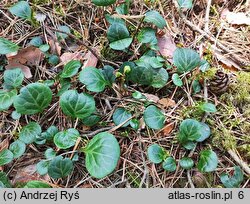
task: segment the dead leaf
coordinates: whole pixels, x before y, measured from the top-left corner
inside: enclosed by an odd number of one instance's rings
[[[167,58],[167,59],[171,64],[173,60],[172,57],[173,59],[173,54],[177,47],[172,38],[171,35],[167,34],[163,35],[165,36],[159,37],[158,38],[158,44],[160,52],[160,54],[166,58]]]
[[[156,96],[152,94],[143,93],[143,94],[148,100],[153,102],[156,103],[159,101],[159,97]]]
[[[163,106],[163,108],[173,107],[177,104],[176,103],[174,100],[167,98],[163,98],[159,100],[158,103]]]
[[[164,136],[165,136],[169,135],[172,131],[174,129],[175,125],[174,123],[170,123],[168,124],[163,128],[162,132]]]
[[[84,63],[83,68],[88,67],[96,67],[98,62],[98,60],[94,55],[92,52],[88,51],[86,55],[84,56],[84,60],[86,60]]]
[[[32,77],[32,74],[29,67],[21,64],[19,63],[14,63],[12,64],[12,63],[4,67],[7,69],[9,69],[20,68],[23,72],[26,78],[28,79]]]
[[[242,12],[234,13],[236,12],[231,12],[227,9],[224,9],[221,14],[221,18],[226,20],[229,23],[235,25],[250,25],[250,17],[246,15],[247,14]]]
[[[0,152],[3,150],[7,149],[9,146],[9,139],[7,138],[3,140],[0,142]]]
[[[14,184],[18,182],[27,182],[33,180],[44,180],[49,181],[49,179],[50,179],[48,175],[42,176],[37,173],[36,172],[36,165],[31,165],[27,166],[23,168],[18,169],[17,173],[13,179],[12,182]]]
[[[74,60],[81,60],[82,62],[83,58],[82,53],[78,52],[73,53],[67,52],[66,52],[62,54],[60,58],[62,64],[64,64],[64,65],[68,63],[69,61]]]
[[[51,39],[48,41],[48,43],[50,46],[50,50],[52,54],[55,54],[59,56],[61,55],[61,49],[62,49],[59,43]]]

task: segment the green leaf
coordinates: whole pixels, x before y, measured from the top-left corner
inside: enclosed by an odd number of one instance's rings
[[[50,45],[46,44],[42,44],[44,45],[39,46],[39,49],[44,53],[45,53],[50,49]]]
[[[138,130],[140,125],[140,121],[139,123],[138,119],[134,119],[136,118],[130,120],[130,125],[134,130]]]
[[[190,169],[194,166],[194,162],[191,158],[185,157],[181,159],[179,163],[180,163],[180,166],[184,169]]]
[[[16,159],[22,156],[24,153],[26,149],[26,144],[23,142],[19,140],[16,140],[16,141],[11,144],[10,143],[9,150],[13,153],[13,157]]]
[[[0,172],[0,181],[4,186],[6,188],[11,188],[11,184],[8,177],[7,176],[5,172],[1,171]]]
[[[164,127],[165,116],[164,115],[156,106],[152,105],[149,105],[144,112],[144,120],[147,126],[153,129],[160,129]]]
[[[40,126],[39,124],[34,122],[30,122],[29,124],[22,128],[21,132],[19,134],[19,140],[20,140],[26,144],[30,144],[34,142],[36,138],[36,137],[40,135],[42,131]]]
[[[79,119],[85,118],[89,116],[94,112],[95,112],[95,102],[93,96],[89,95],[90,94],[83,93],[79,94],[76,90],[68,90],[70,91],[66,91],[60,98],[60,102],[59,100],[60,106],[64,114],[73,118],[81,118]]]
[[[150,85],[155,88],[161,88],[165,86],[169,78],[168,72],[163,68],[157,70],[153,70],[153,79]]]
[[[117,13],[123,15],[127,15],[129,11],[128,10],[128,4],[124,4],[126,3],[122,4],[116,7],[116,9],[115,9]]]
[[[19,2],[15,4],[11,7],[9,9],[10,13],[19,17],[26,20],[26,19],[28,20],[32,20],[32,12],[30,7],[28,3],[29,2],[23,1],[19,1]]]
[[[209,113],[215,113],[217,110],[215,105],[211,103],[204,103],[200,106],[201,110],[202,110]]]
[[[23,187],[26,188],[50,188],[52,187],[48,184],[40,181],[32,180],[34,181],[30,181]]]
[[[92,0],[92,4],[93,3],[98,6],[107,6],[115,3],[117,1],[115,0]]]
[[[210,172],[214,171],[217,167],[218,163],[218,158],[215,152],[211,150],[204,150],[200,152],[200,158],[198,162],[197,169],[198,167],[199,171],[204,172]]]
[[[92,67],[85,67],[80,73],[79,78],[80,82],[86,85],[87,90],[95,92],[101,92],[106,88],[104,87],[108,84],[104,76],[100,70],[96,68]]]
[[[202,142],[208,138],[210,136],[211,132],[210,127],[206,124],[201,122],[200,124],[201,124],[200,132],[201,136],[195,141],[199,142]]]
[[[116,17],[115,17],[109,14],[105,14],[105,17],[107,21],[110,25],[117,23],[119,23],[125,25],[125,21],[123,19]]]
[[[19,48],[20,47],[10,41],[4,38],[0,37],[0,54],[4,55],[7,54],[15,52],[17,52]]]
[[[76,129],[70,128],[70,129],[60,132],[57,133],[54,138],[54,142],[57,147],[61,149],[67,149],[75,145],[75,143],[80,135],[78,131]]]
[[[187,48],[177,48],[174,53],[173,58],[173,62],[175,66],[176,66],[179,73],[183,73],[191,71],[195,68],[200,65],[200,58],[199,54],[195,51],[191,49]]]
[[[30,42],[28,43],[31,45],[35,46],[36,47],[40,47],[43,43],[42,38],[39,36],[32,38]]]
[[[194,80],[192,84],[192,88],[194,92],[194,94],[199,93],[201,90],[201,86],[198,80]]]
[[[60,76],[60,77],[65,78],[69,78],[75,76],[78,72],[78,71],[81,66],[82,65],[80,61],[76,60],[72,60],[70,61],[65,65],[63,70]]]
[[[180,8],[184,8],[191,9],[193,5],[192,0],[178,0],[178,3]]]
[[[101,119],[100,116],[96,115],[91,115],[87,117],[82,119],[82,123],[86,126],[90,126],[90,127],[95,125],[99,122],[100,122]]]
[[[199,69],[204,73],[205,72],[210,68],[210,64],[205,60],[201,60],[200,67]]]
[[[178,137],[179,141],[183,144],[187,142],[188,141],[194,141],[198,140],[201,136],[201,132],[200,131],[202,127],[200,122],[197,121],[193,119],[187,119],[183,121],[182,121],[181,125],[180,125]]]
[[[176,170],[176,163],[173,157],[167,157],[162,164],[164,170],[169,171],[167,172],[172,172]]]
[[[38,174],[42,175],[46,175],[48,172],[49,161],[42,160],[36,164],[36,170]]]
[[[107,34],[108,39],[110,43],[110,47],[115,50],[123,50],[129,47],[132,42],[132,38],[131,38],[128,30],[125,25],[118,23],[113,23],[109,28]]]
[[[57,156],[51,161],[48,168],[48,172],[49,176],[53,178],[54,179],[63,178],[69,175],[73,170],[73,162],[68,158],[64,158],[61,156]]]
[[[13,111],[11,114],[12,119],[16,120],[20,119],[21,115],[21,114],[16,111]]]
[[[64,33],[56,32],[57,39],[60,41],[65,39],[69,36],[68,35]],[[69,34],[71,33],[70,28],[67,26],[60,26],[59,25],[58,30],[65,32]]]
[[[9,108],[13,103],[14,99],[17,94],[17,92],[18,91],[14,90],[8,92],[4,90],[0,90],[0,111],[6,110],[10,109]]]
[[[178,74],[177,75],[176,73],[172,75],[172,79],[174,84],[177,86],[181,87],[183,84],[183,83]]]
[[[14,159],[14,155],[13,154],[10,150],[6,149],[5,149],[1,151],[0,154],[0,166],[2,166],[9,163]]]
[[[49,60],[48,58],[48,62],[52,65],[57,66],[55,65],[59,64],[60,60],[58,56],[56,55],[50,55]],[[49,80],[52,81],[54,80]]]
[[[55,150],[51,149],[53,148],[48,148],[45,152],[45,158],[48,159],[54,159],[52,158],[56,157],[56,153]]]
[[[4,84],[3,84],[6,89],[14,89],[20,87],[24,79],[24,75],[21,69],[20,68],[16,68],[14,69],[6,70],[4,73]]]
[[[101,70],[104,77],[108,85],[108,86],[112,87],[112,85],[115,81],[116,77],[115,78],[114,71],[115,71],[113,67],[108,65],[105,65],[103,69]]]
[[[154,74],[152,68],[147,67],[143,67],[137,66],[139,67],[135,67],[131,69],[130,77],[129,78],[132,82],[141,84],[142,85],[151,85],[151,84],[153,80],[153,76]]]
[[[192,150],[195,148],[197,143],[195,142],[190,141],[186,141],[183,143],[182,144],[185,149]]]
[[[114,113],[112,117],[113,121],[115,124],[116,125],[118,126],[119,125],[127,120],[132,117],[132,114],[129,112],[124,108],[117,108]],[[129,121],[126,123],[121,127],[127,127],[129,125]]]
[[[156,32],[157,31],[149,27],[145,27],[147,28],[142,28],[137,37],[140,43],[146,43],[157,44]]]
[[[153,144],[149,146],[147,150],[147,154],[150,161],[156,164],[157,164],[161,163],[164,159],[165,153],[162,147],[161,147],[157,144]]]
[[[43,137],[48,141],[53,141],[54,136],[58,133],[59,130],[58,129],[56,126],[50,126],[46,131],[42,133]]]
[[[145,14],[144,22],[146,22],[151,23],[155,25],[159,28],[162,29],[166,26],[166,22],[164,18],[162,17],[158,11],[156,11],[152,10],[154,11],[150,11]]]
[[[58,91],[57,96],[60,96],[67,91],[68,91],[68,90],[71,86],[71,80],[66,78],[64,79],[65,78],[60,78],[60,81],[61,89]]]
[[[31,115],[34,114],[39,113],[44,111],[44,109],[48,107],[52,99],[52,93],[49,87],[41,83],[31,83],[25,87],[21,88],[20,93],[14,100],[14,108],[15,106],[17,112],[21,114]]]
[[[92,176],[99,179],[104,177],[108,175],[116,168],[120,155],[120,147],[118,142],[115,137],[111,134],[106,132],[102,132],[102,133],[97,134],[88,144],[85,150],[86,157],[85,159],[86,163],[86,167],[91,176]]]
[[[220,177],[220,179],[223,184],[226,188],[240,188],[240,184],[243,182],[244,178],[243,172],[242,171],[239,166],[235,166],[234,169],[235,169],[234,172],[233,176],[230,177],[228,174],[223,173]]]

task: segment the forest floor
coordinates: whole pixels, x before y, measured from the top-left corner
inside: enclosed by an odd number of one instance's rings
[[[124,188],[155,187],[223,187],[220,177],[224,172],[233,175],[235,166],[239,166],[244,174],[244,178],[239,187],[250,187],[250,72],[250,0],[232,0],[194,0],[192,8],[180,11],[176,2],[171,0],[135,0],[131,3],[128,17],[117,14],[125,20],[131,33],[136,33],[141,23],[139,16],[152,9],[158,11],[166,21],[166,28],[157,30],[157,37],[161,55],[171,64],[174,50],[178,47],[192,48],[198,52],[200,56],[208,61],[210,65],[210,70],[204,73],[198,70],[191,73],[189,78],[183,77],[183,86],[175,86],[170,77],[167,84],[160,89],[128,83],[124,88],[122,81],[117,80],[111,89],[106,89],[102,92],[93,94],[96,102],[97,111],[101,119],[96,125],[90,127],[77,120],[72,119],[64,115],[58,103],[58,96],[54,98],[49,107],[42,114],[24,115],[16,121],[10,116],[14,108],[0,112],[0,150],[6,149],[18,136],[18,132],[31,121],[38,122],[44,131],[51,125],[57,126],[59,130],[75,127],[82,135],[94,136],[93,132],[108,131],[112,130],[112,134],[116,136],[121,149],[121,156],[115,171],[104,179],[96,179],[90,176],[85,167],[83,154],[79,154],[79,160],[75,162],[74,171],[66,179],[52,180],[48,175],[40,176],[36,171],[36,164],[44,158],[44,152],[47,148],[51,147],[58,151],[53,144],[29,144],[22,156],[11,163],[0,167],[0,170],[5,172],[13,185],[19,187],[20,183],[32,180],[40,180],[45,181],[55,187],[103,188],[110,187]],[[30,0],[29,3],[40,22],[34,26],[28,22],[11,14],[8,9],[18,1],[4,0],[0,2],[0,36],[18,44],[23,52],[18,57],[0,55],[0,85],[3,85],[3,72],[9,64],[9,70],[14,66],[19,66],[25,73],[24,85],[39,81],[54,80],[51,89],[55,95],[62,87],[56,77],[68,60],[76,59],[81,61],[84,67],[92,66],[100,68],[108,64],[117,69],[123,62],[137,60],[142,56],[143,52],[136,38],[129,48],[129,52],[111,50],[107,37],[108,23],[104,16],[105,13],[114,14],[116,7],[126,1],[119,1],[114,5],[106,7],[97,7],[88,0]],[[195,167],[189,170],[185,170],[177,163],[176,171],[170,172],[165,171],[161,165],[154,164],[148,159],[147,150],[149,146],[155,143],[166,149],[177,162],[184,156],[188,156],[197,162],[201,151],[207,149],[211,149],[218,155],[218,165],[215,171],[202,173]],[[178,141],[177,137],[180,124],[185,118],[191,118],[207,123],[211,129],[211,136],[203,142],[197,144],[192,151],[185,150]],[[131,96],[136,91],[141,92],[150,103],[154,103],[166,116],[164,127],[159,130],[154,130],[147,127],[140,114],[144,109],[144,104]],[[134,112],[140,122],[138,130],[116,126],[112,120],[112,116],[117,107],[123,107]],[[41,37],[46,44],[50,45],[49,53],[59,56],[60,63],[55,66],[50,64],[46,57],[41,57],[41,53],[29,47],[29,42],[36,36]],[[61,24],[70,28],[71,34],[64,40],[58,41],[55,33]],[[205,101],[215,104],[217,111],[213,113],[206,113],[200,110],[200,104]],[[83,91],[87,89],[78,83],[76,77],[72,77],[70,87]],[[192,83],[197,77],[201,90],[194,94]],[[238,17],[239,11],[244,16]],[[92,49],[97,54],[93,56]],[[170,70],[169,74],[175,73]]]

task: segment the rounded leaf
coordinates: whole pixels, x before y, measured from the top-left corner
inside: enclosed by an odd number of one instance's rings
[[[53,148],[49,148],[45,151],[45,155],[46,159],[54,159],[52,158],[56,157],[56,153],[55,150],[51,149]]]
[[[4,38],[1,38],[0,36],[0,45],[1,49],[0,50],[0,54],[4,55],[7,54],[17,52],[19,48],[20,47],[10,41]]]
[[[244,175],[242,171],[239,166],[235,166],[234,168],[234,172],[233,176],[229,176],[228,174],[224,173],[220,176],[220,179],[223,184],[226,188],[239,188],[241,183],[242,183],[244,179]]]
[[[179,0],[177,1],[178,3],[180,8],[182,8],[191,9],[193,5],[192,0]]]
[[[201,110],[202,110],[209,113],[215,113],[217,110],[215,105],[211,103],[205,103],[200,106]]]
[[[180,163],[180,166],[184,169],[190,169],[194,166],[194,162],[191,158],[185,157],[181,159],[179,163]]]
[[[157,164],[161,163],[164,159],[165,152],[164,151],[158,144],[153,144],[149,146],[147,152],[148,157],[150,161],[156,164]]]
[[[195,68],[200,65],[200,58],[199,54],[195,51],[191,49],[187,48],[177,48],[174,53],[173,56],[173,62],[174,64],[177,68],[178,72],[183,73],[191,71]]]
[[[88,144],[85,150],[86,157],[85,162],[86,160],[86,167],[91,176],[92,176],[99,179],[104,177],[111,173],[115,168],[117,165],[120,155],[120,147],[118,142],[115,137],[111,134],[106,132],[104,132],[96,135]]]
[[[158,11],[152,10],[154,11],[150,11],[145,14],[144,22],[146,22],[151,23],[155,25],[159,28],[162,29],[166,26],[166,22],[165,20]]]
[[[9,163],[14,159],[14,155],[13,154],[10,150],[6,149],[5,149],[1,151],[0,154],[0,166],[2,166]]]
[[[75,145],[75,143],[77,140],[77,139],[80,135],[78,131],[75,129],[71,128],[65,131],[59,132],[54,136],[54,142],[57,147],[61,149],[67,149]]]
[[[98,6],[107,6],[115,3],[117,1],[115,0],[92,0],[92,4],[93,3]]]
[[[144,112],[144,120],[147,126],[153,129],[160,129],[164,127],[165,116],[164,115],[156,106],[152,105],[149,105]]]
[[[16,140],[16,141],[11,144],[10,143],[9,150],[12,152],[15,159],[21,157],[24,153],[26,149],[26,144],[23,142],[19,140]]]
[[[59,102],[60,104],[60,106],[64,114],[73,118],[81,118],[79,119],[85,118],[91,115],[95,110],[95,102],[93,96],[89,95],[90,94],[83,93],[79,94],[77,91],[73,90],[69,90],[62,94],[62,95]]]
[[[129,112],[124,108],[117,108],[114,113],[112,117],[113,121],[115,124],[116,125],[118,126],[119,125],[127,120],[132,117],[132,114]],[[127,127],[129,125],[129,121],[126,123],[121,127]]]
[[[181,87],[183,84],[183,83],[178,74],[177,75],[176,73],[172,75],[172,79],[174,84],[177,86]]]
[[[14,69],[6,70],[4,73],[4,87],[7,89],[13,89],[18,87],[21,86],[22,83],[24,79],[24,75],[21,69],[20,68],[16,68]]]
[[[167,157],[162,164],[164,170],[169,171],[167,172],[172,172],[176,170],[176,163],[173,157]]]
[[[14,99],[17,94],[17,92],[18,91],[14,90],[8,92],[4,90],[0,90],[0,111],[6,110],[10,109],[9,108],[13,103]]]
[[[197,167],[198,167],[199,171],[204,172],[210,172],[214,171],[217,167],[218,163],[218,159],[217,155],[214,151],[210,150],[204,150],[200,152],[200,156]]]
[[[44,111],[44,109],[48,107],[52,99],[52,93],[49,87],[41,83],[33,83],[24,87],[20,90],[20,94],[15,97],[14,102],[14,108],[15,106],[17,112],[21,114],[31,115],[34,114],[39,113]]]
[[[37,163],[36,168],[37,173],[39,173],[41,175],[46,175],[48,172],[49,161],[41,160],[41,161]]]
[[[51,161],[48,168],[48,172],[49,176],[53,178],[54,179],[63,178],[69,175],[73,170],[73,162],[68,158],[64,158],[61,156],[57,156]]]
[[[201,136],[195,141],[199,142],[202,142],[207,139],[210,135],[211,134],[211,130],[209,126],[206,124],[201,122],[200,125],[201,123],[201,127],[200,132]]]
[[[81,66],[82,65],[80,61],[76,60],[72,60],[70,61],[65,65],[63,70],[60,76],[62,78],[69,78],[75,76],[78,72],[78,71]]]
[[[82,118],[82,123],[86,126],[91,126],[89,127],[96,125],[99,121],[100,123],[101,119],[100,116],[96,115],[91,115],[87,117],[83,119]]]
[[[40,181],[32,180],[34,181],[30,181],[23,187],[26,188],[50,188],[52,187],[48,184]]]
[[[29,2],[23,1],[19,1],[19,2],[15,4],[9,9],[10,13],[12,13],[12,14],[17,16],[23,19],[26,19],[31,20],[32,18],[32,12],[30,7],[28,3]]]
[[[42,131],[40,126],[39,124],[34,122],[30,122],[29,124],[22,128],[21,132],[19,134],[19,140],[20,140],[26,144],[30,144],[34,142],[37,136],[38,137],[41,133]]]
[[[80,73],[79,78],[80,82],[81,82],[86,85],[87,90],[95,92],[102,92],[105,88],[105,87],[108,83],[105,78],[103,74],[99,69],[92,67],[85,67]]]

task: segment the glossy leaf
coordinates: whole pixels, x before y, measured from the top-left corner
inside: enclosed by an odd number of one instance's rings
[[[155,88],[162,88],[166,85],[169,78],[168,72],[163,68],[157,70],[153,70],[153,79],[150,85]]]
[[[20,93],[16,98],[15,96],[14,104],[14,108],[15,106],[17,112],[21,114],[31,115],[34,114],[39,113],[44,111],[44,109],[48,107],[52,99],[52,93],[49,87],[41,83],[32,83],[28,85],[22,88],[21,87]]]
[[[41,175],[46,175],[48,172],[49,161],[42,160],[36,164],[36,169],[37,173],[39,173]]]
[[[107,6],[115,3],[117,1],[115,0],[92,0],[92,4],[93,3],[98,6]]]
[[[21,114],[16,111],[13,111],[11,114],[12,119],[16,120],[20,119],[21,115]]]
[[[26,144],[20,140],[16,140],[16,141],[11,144],[10,143],[9,149],[13,154],[13,156],[15,159],[21,157],[24,153],[26,149]]]
[[[102,92],[105,88],[105,87],[108,83],[105,78],[103,74],[99,69],[92,67],[85,67],[80,73],[79,78],[80,82],[81,82],[86,85],[86,87],[89,91],[98,92]]]
[[[156,106],[152,105],[149,105],[144,112],[144,120],[147,126],[153,129],[160,129],[164,127],[165,116],[164,115]]]
[[[62,26],[64,25],[60,26],[59,25],[58,30],[59,30],[64,32],[66,32],[64,33],[57,32],[56,33],[57,39],[60,41],[65,39],[69,36],[66,34],[64,34],[67,33],[70,34],[71,32],[69,27],[67,26]]]
[[[32,38],[30,42],[28,43],[31,45],[35,46],[36,47],[40,47],[43,43],[42,38],[39,36]]]
[[[140,66],[132,68],[130,75],[130,77],[129,77],[132,82],[137,83],[143,85],[151,85],[151,84],[153,80],[153,74],[154,76],[152,68],[146,67],[141,67]]]
[[[56,157],[56,154],[55,150],[51,149],[53,148],[48,148],[45,152],[44,154],[46,159],[54,159],[52,158]]]
[[[150,11],[145,14],[144,22],[146,22],[151,23],[155,25],[159,28],[162,29],[166,26],[166,22],[165,20],[158,11],[156,11],[152,10],[154,11]]]
[[[42,44],[44,45],[39,46],[39,48],[43,53],[47,53],[45,52],[49,51],[50,47],[50,45],[46,44]]]
[[[1,187],[7,188],[11,188],[11,184],[10,181],[5,172],[1,171],[0,172],[0,184],[1,182],[3,186]]]
[[[178,0],[178,4],[180,8],[184,8],[191,9],[193,5],[193,4],[192,0]]]
[[[181,159],[179,163],[180,163],[180,166],[184,169],[190,169],[194,166],[194,162],[191,158],[185,157]]]
[[[86,157],[85,159],[86,163],[86,167],[91,176],[92,176],[99,179],[104,177],[108,175],[116,168],[120,155],[120,147],[118,142],[115,137],[111,134],[106,132],[102,132],[102,133],[97,134],[88,144],[85,150]]]
[[[202,142],[208,138],[210,136],[211,132],[210,128],[207,124],[203,123],[199,123],[201,124],[200,134],[202,135],[195,141],[200,142]]]
[[[114,113],[112,117],[113,118],[113,122],[118,126],[119,125],[127,120],[132,117],[132,114],[129,112],[124,108],[117,108]],[[126,123],[121,127],[127,127],[129,125],[129,121]]]
[[[36,138],[36,137],[40,135],[42,131],[40,126],[39,124],[34,122],[30,122],[29,124],[22,128],[21,132],[19,134],[19,140],[20,140],[26,144],[30,144],[34,142]]]
[[[200,152],[200,156],[197,167],[200,170],[198,171],[205,172],[210,172],[214,171],[217,167],[218,163],[218,158],[215,152],[211,150],[204,150]]]
[[[172,75],[172,79],[174,84],[177,86],[181,87],[183,84],[183,83],[178,74],[177,75],[176,73]]]
[[[157,164],[161,163],[164,159],[165,152],[164,151],[158,144],[152,144],[154,145],[150,145],[147,150],[147,154],[150,161],[156,164]]]
[[[109,86],[111,87],[113,83],[114,83],[116,78],[114,74],[114,70],[115,71],[113,67],[108,65],[105,65],[103,69],[101,70],[104,77],[108,85]]]
[[[77,139],[80,135],[78,131],[76,129],[70,128],[70,129],[60,132],[57,133],[54,138],[54,142],[58,148],[63,149],[67,149],[75,145],[75,143],[77,140]]]
[[[54,136],[59,132],[58,128],[55,126],[50,126],[46,131],[41,134],[44,135],[44,138],[49,141],[53,141]]]
[[[174,64],[177,68],[178,72],[183,73],[191,71],[195,68],[200,65],[200,58],[199,54],[195,51],[191,49],[187,48],[177,48],[174,53],[173,58],[173,62]]]
[[[9,108],[13,103],[14,99],[17,94],[17,91],[15,90],[9,91],[9,92],[4,90],[0,90],[0,111],[6,110],[10,109]]]
[[[70,61],[65,65],[63,70],[60,76],[60,77],[65,78],[69,78],[75,76],[78,72],[78,71],[81,66],[82,65],[80,61],[76,60],[72,60]]]
[[[176,170],[176,163],[173,157],[167,157],[162,164],[164,170],[169,171],[167,172],[172,172]]]
[[[91,115],[95,110],[95,102],[93,96],[89,95],[90,94],[83,93],[79,94],[76,90],[68,90],[70,91],[66,91],[60,98],[60,102],[59,100],[60,106],[64,114],[73,118],[81,118],[79,119],[85,118]]]
[[[151,28],[147,27],[148,28],[142,28],[140,32],[139,32],[137,37],[139,41],[139,42],[144,43],[157,44],[156,32],[157,31]]]
[[[82,119],[82,123],[86,126],[91,126],[89,127],[96,125],[99,121],[100,123],[101,119],[100,116],[96,115],[91,115],[87,117]]]
[[[6,70],[4,73],[4,84],[3,84],[6,89],[14,89],[20,86],[21,86],[22,83],[24,79],[24,75],[21,69],[20,68],[16,68],[14,69]]]
[[[40,181],[32,180],[34,181],[30,181],[23,187],[26,188],[50,188],[52,187],[48,184]]]
[[[14,155],[13,154],[10,150],[6,149],[5,149],[1,151],[0,154],[0,166],[2,166],[9,163],[14,159]]]
[[[9,10],[12,14],[17,16],[23,19],[32,20],[32,12],[30,7],[27,1],[19,1],[19,2],[15,4],[11,7],[10,8]]]
[[[234,168],[234,172],[233,176],[230,177],[228,174],[224,173],[220,176],[220,179],[223,184],[226,188],[239,188],[241,183],[243,182],[244,176],[242,171],[239,166],[235,166]]]
[[[17,52],[19,48],[20,47],[10,41],[4,38],[0,37],[0,54],[6,55],[4,54],[7,54]]]
[[[209,113],[215,113],[217,110],[215,105],[211,103],[205,103],[200,106],[201,110],[202,110]]]
[[[132,38],[131,38],[128,30],[125,25],[118,23],[113,23],[109,28],[107,34],[108,39],[110,43],[110,47],[115,50],[123,50],[129,47],[132,42]]]
[[[51,161],[48,168],[48,172],[49,176],[53,178],[53,179],[64,178],[70,174],[73,170],[73,162],[68,158],[64,158],[61,156],[57,156]]]

